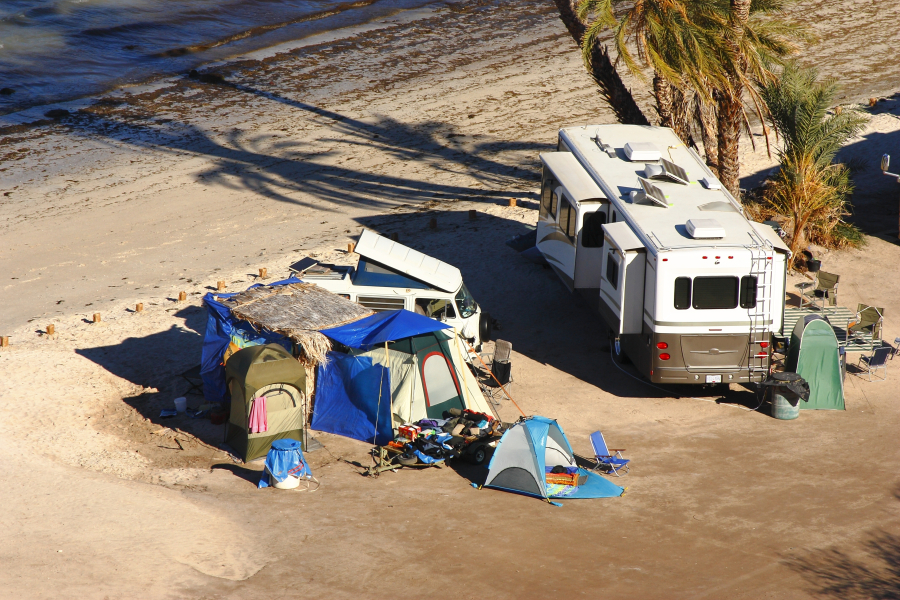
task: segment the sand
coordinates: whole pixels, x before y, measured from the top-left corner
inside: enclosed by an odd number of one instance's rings
[[[896,413],[894,385],[848,377],[846,413],[806,412],[795,422],[780,422],[755,411],[752,395],[736,387],[717,405],[715,397],[676,398],[645,386],[611,362],[603,325],[546,270],[522,260],[502,243],[536,221],[537,153],[555,148],[555,129],[567,124],[611,122],[551,6],[522,2],[515,21],[491,3],[449,5],[415,20],[392,18],[357,33],[218,66],[232,86],[214,86],[181,77],[70,104],[71,119],[33,126],[43,110],[3,117],[0,222],[0,330],[13,344],[0,352],[0,455],[8,462],[0,481],[3,516],[0,588],[22,597],[268,598],[306,594],[328,597],[414,597],[448,586],[459,596],[531,597],[601,592],[610,597],[806,598],[843,576],[831,548],[875,572],[897,556],[866,547],[866,540],[898,531]],[[558,418],[580,454],[588,454],[587,434],[599,428],[634,461],[623,499],[564,503],[564,508],[467,485],[479,476],[477,469],[402,471],[367,480],[357,474],[368,461],[367,445],[321,433],[325,448],[309,456],[323,487],[313,494],[254,489],[261,464],[240,465],[219,449],[222,428],[186,417],[158,418],[188,386],[177,374],[198,363],[205,317],[199,298],[222,280],[235,291],[256,282],[259,267],[280,278],[302,256],[352,262],[345,247],[363,227],[399,235],[400,241],[460,267],[476,299],[504,325],[497,335],[514,343],[513,395],[526,412]],[[881,97],[866,131],[843,152],[860,163],[854,220],[869,236],[864,250],[820,253],[826,270],[841,273],[840,304],[870,302],[887,308],[886,340],[899,336],[900,285],[890,274],[897,263],[898,185],[875,166],[884,151],[900,157],[897,65],[835,50],[826,39],[803,54],[829,74],[850,73],[846,103]],[[876,17],[864,6],[854,24],[840,22],[847,12],[830,5],[809,16],[816,28],[852,37]],[[744,143],[745,186],[756,185],[774,165],[757,138],[757,152]],[[869,48],[891,47],[895,30],[871,28]],[[516,419],[511,402],[501,401],[501,416]]]

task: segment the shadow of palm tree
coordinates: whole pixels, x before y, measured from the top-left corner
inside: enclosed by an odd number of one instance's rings
[[[787,566],[800,574],[810,586],[813,593],[819,596],[844,600],[895,600],[900,598],[900,535],[881,530],[869,534],[854,557],[844,549],[836,548],[812,552],[804,557],[785,559]],[[900,485],[894,491],[894,497],[900,501]]]
[[[297,141],[277,141],[269,134],[247,135],[244,130],[234,129],[220,142],[190,123],[119,120],[114,115],[100,114],[89,109],[68,122],[75,134],[103,137],[121,143],[182,155],[186,152],[207,156],[213,164],[197,175],[198,183],[248,191],[279,201],[326,211],[335,211],[342,207],[390,208],[400,203],[412,203],[443,198],[458,200],[481,200],[494,197],[507,197],[535,176],[519,166],[506,164],[498,159],[505,151],[552,149],[549,145],[504,141],[492,138],[469,144],[460,141],[463,136],[454,125],[438,121],[411,124],[381,115],[371,122],[350,118],[340,113],[242,85],[230,84],[220,87],[290,106],[314,118],[326,121],[331,133],[315,140],[317,148],[310,148]],[[473,178],[482,189],[432,181],[425,177],[417,179],[336,164],[334,160],[343,153],[334,149],[336,145],[361,147],[381,157],[403,162],[415,162],[434,171]],[[313,201],[299,199],[296,194],[314,197]]]

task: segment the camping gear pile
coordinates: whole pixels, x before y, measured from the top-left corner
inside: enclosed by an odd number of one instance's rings
[[[428,418],[399,427],[396,436],[382,448],[376,448],[374,453],[376,464],[367,470],[368,475],[376,475],[382,471],[395,469],[399,466],[423,466],[434,465],[453,458],[461,457],[474,464],[482,464],[486,458],[487,448],[494,446],[508,427],[499,420],[490,415],[469,410],[452,409],[446,413],[447,419]]]

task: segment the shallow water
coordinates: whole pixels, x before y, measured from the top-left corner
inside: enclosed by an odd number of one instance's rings
[[[136,83],[158,76],[184,71],[206,62],[224,59],[248,51],[308,36],[315,33],[361,23],[398,11],[428,4],[428,0],[362,0],[351,2],[328,0],[1,0],[0,5],[0,88],[11,88],[15,93],[0,96],[0,115],[27,107],[98,93],[119,85]]]

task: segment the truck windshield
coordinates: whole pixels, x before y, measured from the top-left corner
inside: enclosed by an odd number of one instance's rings
[[[467,318],[475,314],[478,306],[465,284],[464,283],[455,298],[457,307],[462,318]]]

